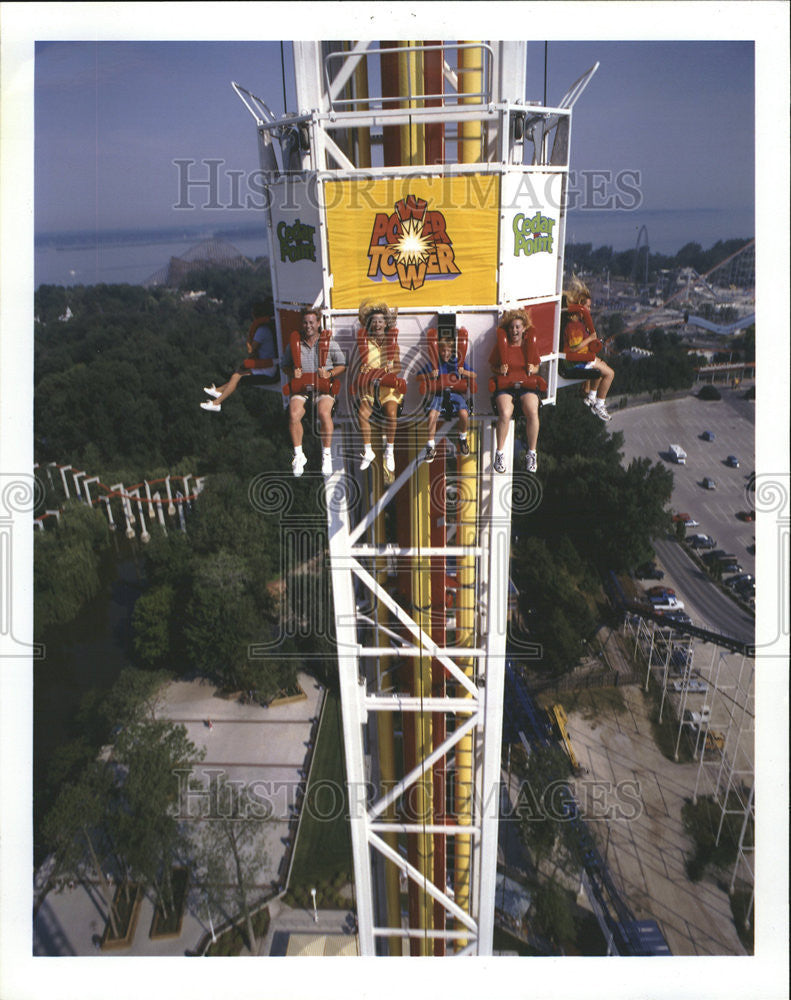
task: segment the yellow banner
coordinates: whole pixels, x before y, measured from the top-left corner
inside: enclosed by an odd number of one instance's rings
[[[326,181],[324,186],[329,252],[329,265],[333,275],[332,308],[357,308],[363,299],[375,297],[401,307],[441,305],[486,304],[496,302],[500,181],[497,175],[474,174],[449,178],[416,176],[378,179]]]

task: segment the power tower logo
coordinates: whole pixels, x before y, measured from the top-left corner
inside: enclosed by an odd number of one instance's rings
[[[427,278],[452,279],[462,273],[456,263],[452,242],[447,233],[445,217],[442,212],[428,209],[428,201],[411,194],[397,202],[393,213],[377,212],[373,223],[368,250],[369,263],[367,277],[376,280],[397,280],[402,288],[408,291],[420,290]]]

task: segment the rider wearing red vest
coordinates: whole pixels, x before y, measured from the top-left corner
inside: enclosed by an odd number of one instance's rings
[[[584,401],[595,415],[604,421],[611,419],[606,407],[605,400],[614,377],[613,369],[597,356],[603,346],[597,335],[589,309],[591,302],[590,290],[579,278],[573,277],[564,295],[565,303],[561,320],[563,328],[562,335],[566,362],[579,372],[590,372],[590,379],[583,384]]]
[[[540,358],[529,313],[522,309],[506,311],[497,332],[498,341],[489,358],[493,374],[490,387],[493,393],[493,405],[497,415],[494,469],[501,474],[506,471],[505,458],[503,450],[510,422],[517,404],[526,418],[527,453],[525,464],[527,472],[535,472],[537,468],[536,446],[538,441],[540,393],[546,390],[546,383],[538,374]]]
[[[307,459],[302,450],[303,431],[302,422],[308,398],[314,398],[323,447],[322,458],[322,474],[332,474],[331,443],[334,428],[332,414],[338,389],[337,377],[347,368],[345,358],[337,342],[325,331],[321,332],[321,317],[318,310],[310,308],[303,311],[301,336],[292,338],[285,350],[282,367],[290,380],[283,392],[289,397],[289,430],[295,452],[292,467],[295,476],[302,476]]]
[[[384,418],[386,445],[383,460],[384,481],[391,482],[395,472],[394,445],[398,414],[406,391],[406,383],[399,375],[401,364],[394,315],[385,304],[366,301],[361,304],[358,315],[361,326],[358,335],[359,373],[352,387],[357,396],[358,419],[364,448],[360,466],[361,471],[367,469],[376,457],[371,445],[371,417],[375,412]]]

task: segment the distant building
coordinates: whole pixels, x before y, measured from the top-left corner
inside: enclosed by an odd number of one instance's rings
[[[153,274],[144,283],[144,287],[177,287],[189,273],[212,265],[235,269],[254,268],[254,264],[229,242],[221,239],[208,239],[193,247],[180,257],[172,256],[168,264]]]

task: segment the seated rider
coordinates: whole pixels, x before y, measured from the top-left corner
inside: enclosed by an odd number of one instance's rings
[[[495,379],[493,402],[497,416],[496,431],[496,449],[493,466],[497,473],[506,472],[505,456],[503,450],[514,410],[517,405],[525,417],[527,452],[525,462],[526,471],[534,473],[537,469],[537,443],[539,431],[539,408],[541,387],[546,385],[538,376],[540,358],[534,337],[529,313],[525,309],[508,310],[502,317],[501,326],[506,335],[505,343],[501,345],[499,341],[491,353],[489,360]]]
[[[573,277],[565,294],[566,307],[563,312],[563,343],[570,367],[591,372],[591,379],[583,384],[584,400],[594,414],[604,421],[609,421],[611,417],[607,410],[605,400],[614,378],[614,371],[594,353],[601,347],[590,313],[591,297],[589,289],[579,278]]]
[[[279,372],[276,360],[277,355],[275,325],[272,317],[273,302],[255,303],[252,310],[253,319],[248,331],[246,345],[249,358],[232,375],[228,381],[218,388],[213,384],[204,388],[204,392],[213,399],[200,403],[200,407],[210,412],[220,412],[222,402],[234,392],[242,378],[247,378],[247,385],[269,385],[279,382]],[[254,367],[250,364],[251,359],[260,359],[262,363],[261,367]]]
[[[326,360],[322,359],[320,339],[321,327],[321,315],[318,309],[309,308],[303,311],[299,345],[299,366],[296,367],[290,341],[286,347],[283,357],[283,369],[290,379],[302,380],[303,376],[314,375],[320,379],[332,379],[346,370],[346,361],[342,351],[334,338],[330,338]],[[295,476],[302,476],[307,460],[302,448],[303,434],[302,422],[309,396],[314,399],[322,443],[322,473],[329,476],[332,472],[331,444],[334,427],[332,417],[334,406],[334,396],[328,392],[320,392],[318,387],[303,386],[290,391],[288,413],[289,431],[294,448],[292,467]]]
[[[391,481],[395,470],[394,445],[399,408],[403,400],[405,387],[402,379],[397,378],[401,368],[400,355],[395,334],[395,317],[384,303],[363,302],[358,314],[363,329],[358,337],[360,356],[360,367],[358,381],[358,418],[364,450],[360,466],[361,471],[367,469],[376,458],[371,445],[371,418],[375,410],[380,411],[384,419],[386,445],[383,460],[385,481]]]
[[[463,366],[459,367],[459,356],[454,354],[454,343],[449,337],[441,337],[437,342],[438,359],[436,369],[428,368],[423,371],[435,382],[436,390],[428,405],[428,436],[425,453],[425,459],[427,463],[433,462],[436,455],[435,435],[440,411],[453,416],[458,415],[459,439],[459,452],[463,455],[469,455],[470,451],[467,436],[469,413],[467,400],[461,393],[452,388],[453,379],[475,379],[475,373]],[[449,376],[451,381],[448,387],[442,389],[442,376]]]

